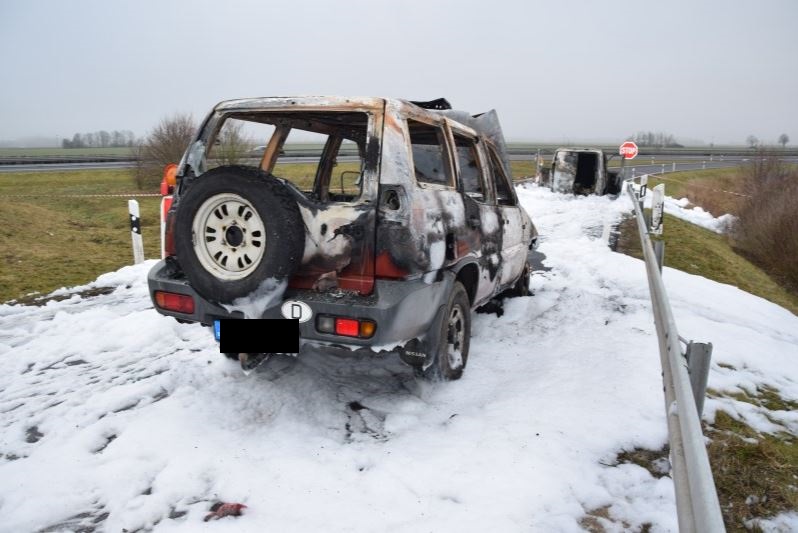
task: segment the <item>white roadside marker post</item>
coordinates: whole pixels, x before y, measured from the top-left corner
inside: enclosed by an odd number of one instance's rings
[[[664,241],[661,237],[663,232],[664,210],[664,184],[660,184],[652,188],[652,200],[651,219],[649,233],[650,235],[658,237],[657,239],[652,239],[655,255],[661,273],[664,261]]]
[[[144,262],[144,255],[143,242],[141,233],[140,216],[139,204],[137,200],[132,199],[128,201],[130,223],[134,261],[135,265]]]

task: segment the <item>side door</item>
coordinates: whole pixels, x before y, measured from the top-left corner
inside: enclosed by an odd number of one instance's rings
[[[514,282],[522,272],[527,259],[527,243],[523,242],[526,231],[526,223],[521,213],[516,194],[494,147],[488,144],[486,146],[492,175],[495,186],[496,202],[502,228],[501,254],[502,260],[501,277],[500,284],[506,285]]]
[[[486,156],[474,131],[449,121],[454,147],[454,156],[458,190],[463,197],[466,230],[477,238],[470,241],[478,243],[477,260],[479,267],[479,281],[474,302],[480,302],[492,296],[500,281],[502,228],[495,204],[495,196],[490,178]]]
[[[569,193],[573,193],[577,170],[578,156],[576,152],[564,150],[559,150],[555,152],[552,163],[552,168],[550,180],[550,187],[553,192]]]

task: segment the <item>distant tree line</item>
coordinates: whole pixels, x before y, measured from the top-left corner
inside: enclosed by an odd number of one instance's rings
[[[750,135],[744,140],[750,149],[764,148],[767,145],[763,142],[755,135]],[[778,142],[782,148],[786,148],[789,141],[790,143],[790,136],[783,132],[779,137]]]
[[[755,149],[759,148],[764,147],[765,143],[761,142],[759,138],[754,135],[749,135],[746,140],[746,142],[750,148]],[[782,145],[782,148],[786,148],[786,145],[789,143],[790,139],[786,133],[782,133],[778,138],[777,142]]]
[[[646,132],[642,132],[642,131],[633,136],[633,140],[638,146],[668,148],[681,148],[684,146],[678,143],[677,143],[673,135],[662,132],[654,132],[650,131]]]
[[[75,133],[71,140],[66,138],[62,139],[62,148],[95,148],[118,147],[132,147],[136,145],[136,140],[132,131],[128,130],[115,130],[111,132],[104,130],[87,133]]]

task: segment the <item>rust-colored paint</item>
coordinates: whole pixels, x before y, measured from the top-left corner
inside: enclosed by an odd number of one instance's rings
[[[406,278],[408,271],[400,267],[395,264],[388,251],[384,251],[377,255],[375,263],[375,274],[377,278],[399,279]]]
[[[270,173],[273,171],[279,152],[283,145],[291,129],[284,126],[278,126],[271,138],[264,153],[260,163],[260,168],[265,172]]]

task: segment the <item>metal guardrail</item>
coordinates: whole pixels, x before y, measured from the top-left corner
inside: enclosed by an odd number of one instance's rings
[[[62,156],[0,156],[0,165],[23,165],[46,164],[94,163],[104,163],[131,162],[135,161],[135,157],[131,156]]]
[[[627,191],[633,202],[646,267],[662,365],[672,470],[680,531],[705,533],[726,532],[705,446],[700,420],[700,409],[703,405],[711,346],[698,343],[687,343],[688,353],[682,354],[678,332],[665,289],[656,255],[648,231],[640,200],[631,181],[627,181]]]

